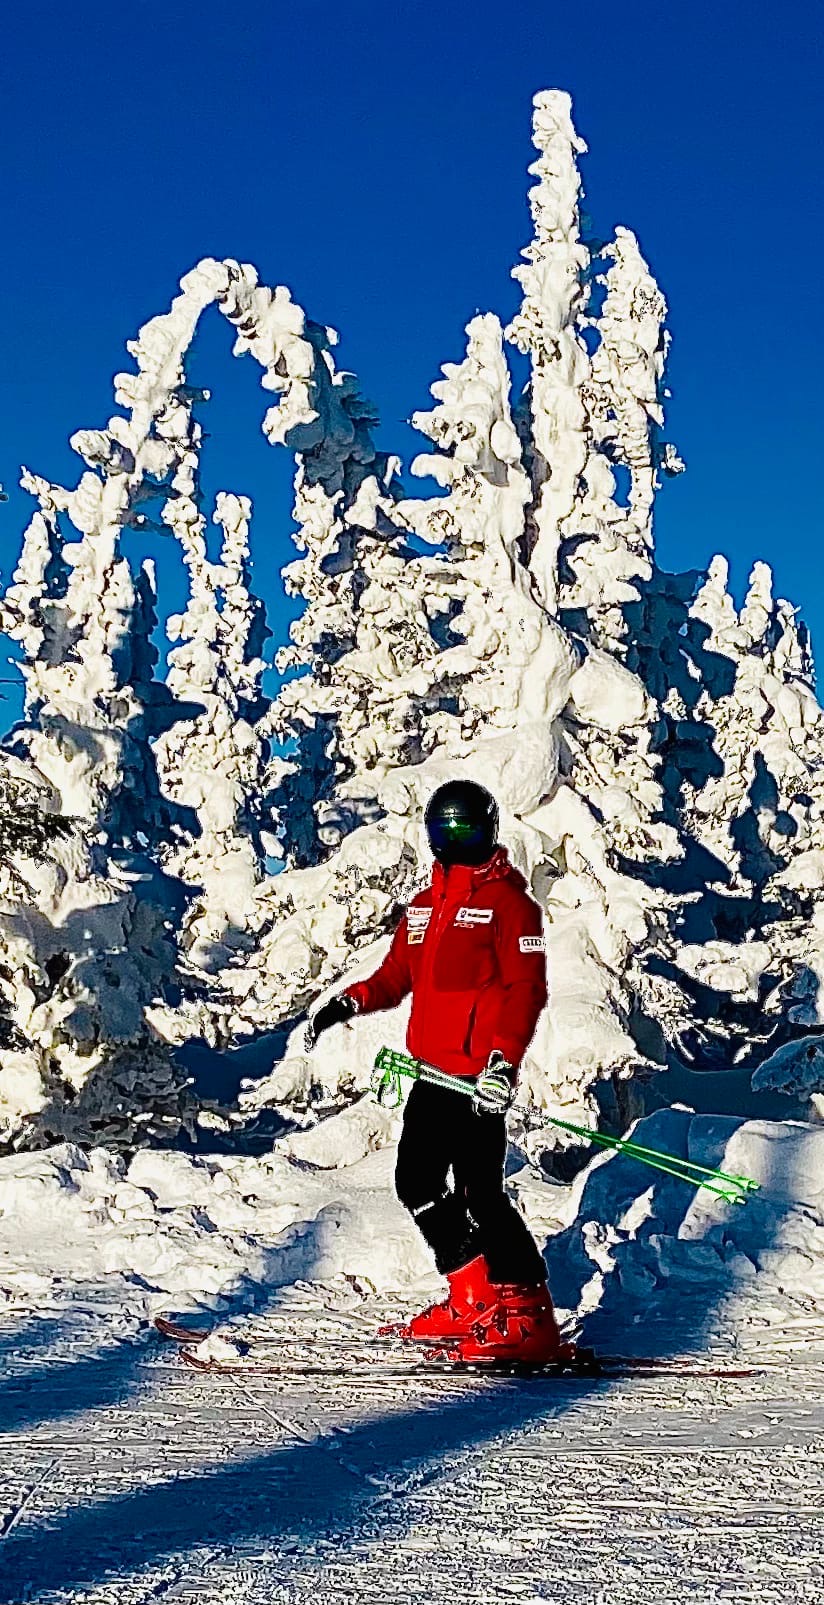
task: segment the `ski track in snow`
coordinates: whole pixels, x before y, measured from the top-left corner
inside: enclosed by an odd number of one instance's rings
[[[678,1378],[547,1382],[460,1376],[386,1377],[378,1354],[373,1378],[333,1375],[342,1338],[361,1356],[364,1334],[394,1305],[368,1298],[355,1307],[335,1289],[290,1289],[281,1305],[236,1327],[295,1355],[306,1342],[331,1365],[327,1377],[202,1375],[186,1369],[173,1345],[158,1339],[111,1342],[110,1324],[99,1312],[67,1310],[65,1322],[3,1317],[0,1340],[5,1373],[0,1414],[6,1439],[0,1478],[0,1601],[140,1605],[157,1600],[215,1605],[374,1600],[584,1602],[588,1605],[818,1600],[823,1534],[824,1325],[798,1324],[745,1335],[710,1352],[719,1363],[764,1365],[763,1375],[740,1379]],[[655,1332],[645,1332],[645,1348],[655,1352]],[[671,1322],[662,1336],[673,1353]]]

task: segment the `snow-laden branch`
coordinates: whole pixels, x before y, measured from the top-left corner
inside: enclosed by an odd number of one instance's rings
[[[573,128],[570,95],[554,90],[534,97],[533,141],[540,155],[529,171],[539,179],[528,195],[535,232],[533,240],[522,253],[526,263],[512,269],[524,292],[522,307],[506,331],[507,338],[531,359],[530,406],[533,484],[536,498],[530,533],[530,562],[546,606],[555,609],[558,587],[558,554],[562,540],[578,533],[577,498],[587,455],[587,420],[582,388],[589,374],[589,360],[580,327],[586,296],[582,278],[591,258],[580,234],[581,183],[576,158],[588,148]]]

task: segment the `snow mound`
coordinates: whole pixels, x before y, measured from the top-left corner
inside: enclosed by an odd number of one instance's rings
[[[251,1307],[269,1291],[305,1278],[325,1282],[346,1274],[363,1276],[378,1289],[430,1283],[433,1273],[417,1230],[392,1193],[392,1151],[374,1152],[330,1178],[313,1165],[279,1154],[262,1160],[228,1157],[193,1158],[181,1153],[144,1149],[129,1164],[111,1151],[62,1145],[44,1152],[0,1159],[0,1302],[73,1300],[117,1306],[142,1318],[165,1309]]]
[[[61,1145],[46,1152],[0,1160],[0,1302],[97,1304],[141,1320],[162,1310],[208,1309],[242,1314],[301,1282],[327,1284],[343,1277],[384,1297],[428,1297],[441,1284],[414,1224],[392,1195],[395,1149],[390,1143],[343,1168],[327,1169],[286,1154],[283,1141],[272,1156],[259,1160],[141,1150],[128,1165],[115,1153]],[[640,1343],[657,1348],[700,1347],[716,1334],[733,1341],[746,1329],[824,1324],[824,1128],[793,1122],[745,1121],[672,1108],[641,1120],[633,1133],[642,1144],[757,1180],[762,1190],[738,1207],[619,1154],[599,1155],[569,1188],[544,1180],[538,1167],[524,1166],[511,1177],[512,1192],[545,1250],[552,1295],[564,1319],[582,1324],[585,1338],[608,1351]]]
[[[568,1200],[567,1224],[547,1245],[550,1285],[559,1304],[578,1313],[588,1337],[603,1346],[643,1339],[655,1330],[657,1343],[692,1341],[696,1347],[716,1333],[733,1336],[749,1326],[782,1326],[805,1317],[824,1325],[824,1129],[799,1122],[746,1121],[671,1108],[641,1120],[631,1135],[641,1144],[757,1181],[761,1188],[743,1205],[733,1205],[621,1155],[600,1156],[575,1181]]]
[[[753,1074],[751,1083],[754,1091],[778,1091],[800,1096],[824,1092],[824,1034],[810,1034],[803,1038],[784,1044],[766,1059]]]

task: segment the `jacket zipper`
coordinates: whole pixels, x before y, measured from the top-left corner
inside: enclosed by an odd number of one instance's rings
[[[430,921],[427,932],[430,942],[423,994],[428,997],[431,991],[430,982],[434,961],[435,950],[439,933],[439,927],[443,917],[446,898],[446,889],[445,885],[440,895],[440,906],[434,919]],[[421,1021],[421,1037],[424,1033],[424,1016]]]
[[[477,1010],[477,1000],[473,1004],[470,1012],[468,1024],[462,1048],[463,1053],[468,1057],[470,1056],[470,1047],[474,1026],[475,1018]]]
[[[429,983],[434,964],[436,941],[440,933],[439,929],[443,916],[446,897],[446,882],[440,895],[440,906],[436,915],[429,921],[427,929],[427,937],[432,932],[429,955],[426,970],[424,994],[428,995],[431,990]],[[468,1032],[464,1044],[464,1051],[468,1051],[468,1042],[470,1041],[477,1007],[477,1002],[471,1010]],[[469,905],[479,889],[478,883],[473,883],[467,891],[466,901]],[[422,1016],[420,1029],[423,1036],[425,1016]],[[421,979],[423,980],[424,974],[422,965]]]

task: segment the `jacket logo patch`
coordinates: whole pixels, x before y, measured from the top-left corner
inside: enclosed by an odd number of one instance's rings
[[[519,948],[521,952],[545,951],[545,940],[544,936],[529,935],[519,937]]]
[[[466,906],[458,909],[455,919],[455,925],[464,924],[470,925],[491,923],[493,917],[493,909]]]
[[[411,945],[423,943],[432,912],[432,908],[424,906],[411,906],[406,909],[407,927],[407,944]]]

